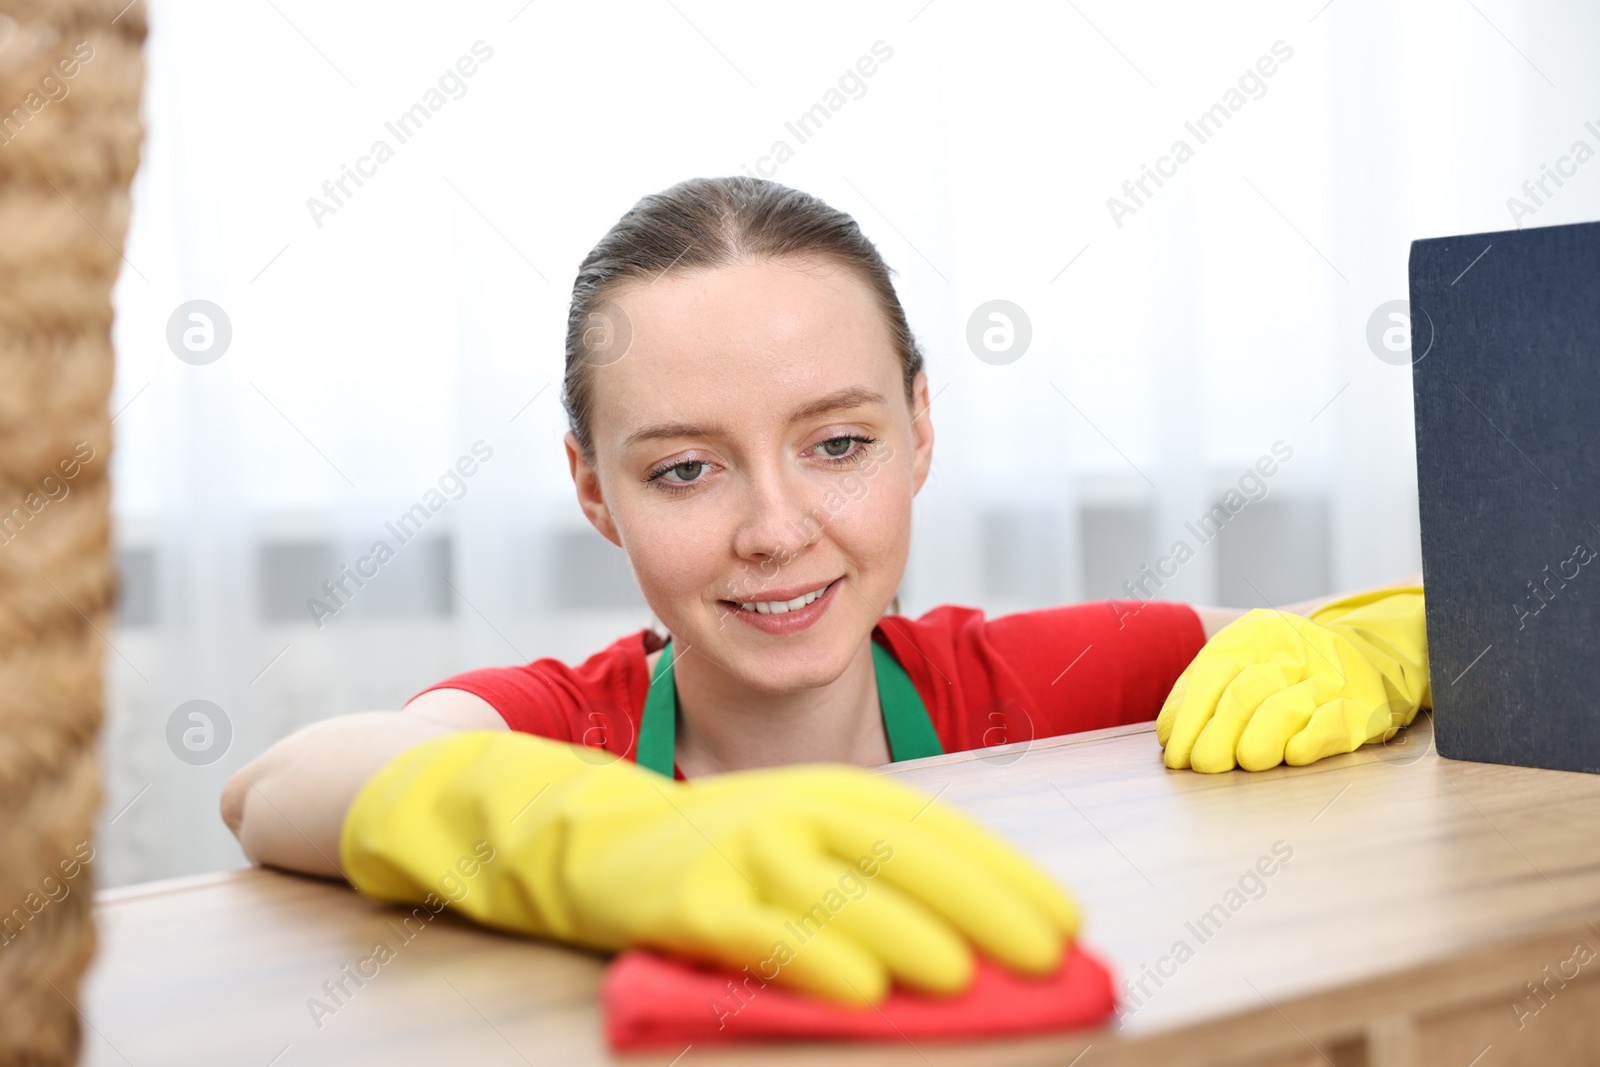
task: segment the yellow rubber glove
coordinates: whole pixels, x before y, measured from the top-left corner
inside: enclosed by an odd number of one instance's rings
[[[1269,609],[1253,609],[1214,634],[1180,676],[1157,718],[1157,739],[1164,747],[1164,765],[1211,773],[1233,769],[1262,770],[1281,764],[1304,765],[1334,754],[1351,752],[1368,742],[1387,740],[1431,702],[1422,587],[1418,585],[1369,591],[1336,600],[1303,617]]]
[[[1030,861],[948,806],[863,768],[816,764],[731,773],[681,784],[625,761],[596,765],[593,751],[521,733],[465,732],[425,742],[393,759],[362,787],[341,828],[341,862],[352,884],[380,899],[418,903],[436,887],[459,911],[484,924],[610,951],[640,944],[743,969],[769,980],[847,1004],[879,1003],[893,978],[920,991],[953,995],[971,983],[974,946],[1001,963],[1031,975],[1052,974],[1079,922],[1073,901]]]

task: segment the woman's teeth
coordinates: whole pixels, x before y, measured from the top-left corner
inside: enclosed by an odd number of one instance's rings
[[[798,610],[813,602],[825,593],[829,586],[825,586],[787,602],[746,602],[739,604],[742,610],[766,614],[784,614],[794,610]]]

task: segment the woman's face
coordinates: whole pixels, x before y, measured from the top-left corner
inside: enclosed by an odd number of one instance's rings
[[[658,277],[612,294],[632,336],[624,355],[593,369],[595,468],[585,463],[570,432],[566,445],[580,501],[597,530],[625,550],[647,601],[675,638],[674,655],[699,654],[752,689],[777,693],[827,684],[841,675],[895,595],[908,557],[913,497],[926,478],[933,443],[925,374],[916,376],[912,408],[905,397],[902,366],[871,291],[856,274],[829,261],[793,257]],[[795,610],[748,612],[742,605],[756,602],[768,609],[820,589],[823,596]]]

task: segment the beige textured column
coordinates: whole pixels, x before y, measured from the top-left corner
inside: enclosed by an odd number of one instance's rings
[[[102,796],[94,747],[104,714],[101,668],[115,583],[110,551],[109,494],[112,289],[128,227],[130,182],[137,167],[143,131],[138,111],[143,83],[144,3],[0,1],[0,910],[0,1064],[73,1064],[81,1044],[78,984],[95,948],[90,901],[95,870],[91,825]]]

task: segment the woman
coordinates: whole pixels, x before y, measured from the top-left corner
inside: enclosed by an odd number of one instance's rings
[[[966,987],[975,947],[1028,974],[1050,971],[1077,927],[1072,902],[1036,867],[951,810],[857,767],[1155,718],[1168,766],[1213,770],[1307,762],[1388,735],[1428,702],[1419,584],[1347,598],[1265,612],[1119,600],[985,619],[978,610],[945,605],[913,621],[895,613],[895,594],[908,558],[913,497],[927,478],[933,445],[927,373],[882,259],[848,216],[803,193],[755,178],[695,179],[639,201],[584,259],[574,289],[567,334],[567,456],[581,506],[595,529],[625,550],[644,595],[668,632],[637,631],[575,668],[553,661],[464,673],[418,694],[401,710],[327,719],[281,742],[235,775],[222,796],[224,817],[253,861],[350,880],[372,895],[415,902],[435,884],[464,912],[482,921],[609,950],[644,943],[720,961],[842,1001],[881,1001],[891,980],[945,993]],[[796,945],[791,919],[809,913],[829,934]],[[873,891],[832,893],[846,878]]]

